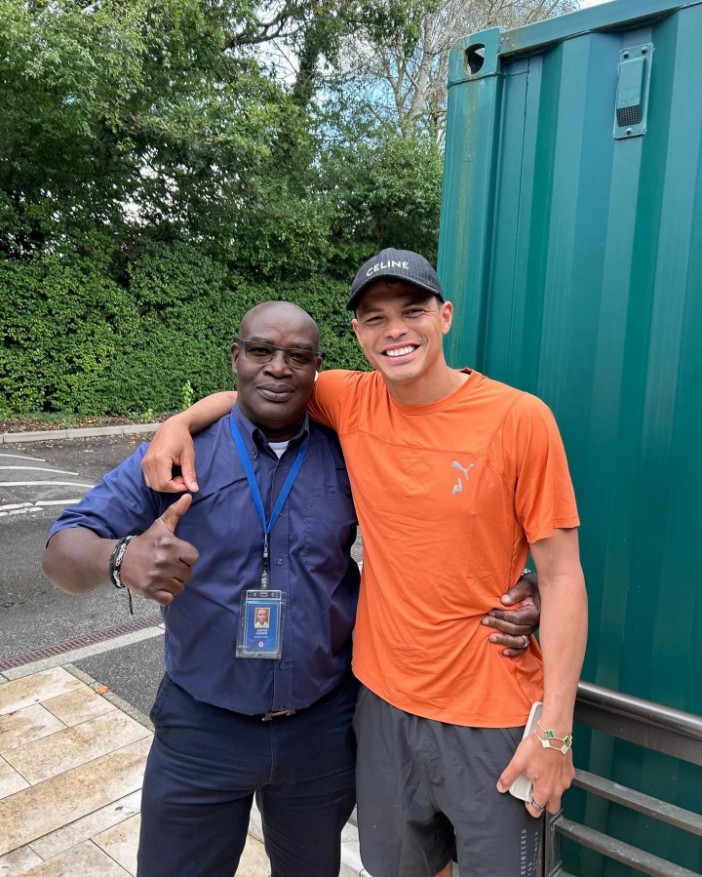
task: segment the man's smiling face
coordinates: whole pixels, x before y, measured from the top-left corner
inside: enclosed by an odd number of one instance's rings
[[[317,327],[310,316],[292,304],[284,302],[271,302],[250,311],[242,322],[238,335],[247,343],[235,342],[232,348],[232,368],[238,379],[238,401],[242,412],[272,440],[285,440],[296,433],[303,419],[306,406],[314,386],[315,373],[322,361],[318,355],[319,339]],[[288,356],[278,350],[270,361],[258,361],[257,357],[271,347],[286,349]],[[310,360],[307,365],[293,351],[310,354]]]
[[[400,281],[379,280],[365,292],[357,308],[353,328],[369,363],[381,373],[387,386],[412,384],[431,380],[437,369],[445,367],[442,344],[444,336],[450,329],[453,310],[450,302],[440,302],[436,296],[419,287]]]

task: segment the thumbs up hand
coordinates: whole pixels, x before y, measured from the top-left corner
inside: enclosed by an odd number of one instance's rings
[[[167,607],[181,593],[192,576],[192,566],[199,560],[199,553],[193,545],[176,537],[175,532],[181,518],[187,513],[192,501],[192,494],[185,494],[174,503],[142,534],[131,541],[125,554],[121,569],[121,579],[133,592]]]
[[[155,523],[162,522],[170,532],[171,534],[175,534],[176,528],[180,520],[190,507],[192,500],[192,494],[186,494],[181,497],[164,511],[160,518],[157,519]]]

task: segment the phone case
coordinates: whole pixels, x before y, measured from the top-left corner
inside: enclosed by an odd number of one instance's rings
[[[511,794],[517,798],[526,802],[531,800],[533,785],[526,775],[522,774],[517,777],[511,785],[509,790]],[[543,705],[542,702],[535,702],[532,705],[525,729],[523,735],[523,739],[535,732],[538,723],[540,719]]]

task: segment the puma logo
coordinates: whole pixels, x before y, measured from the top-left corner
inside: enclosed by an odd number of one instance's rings
[[[470,469],[472,469],[474,465],[473,463],[469,464],[467,468],[463,467],[458,461],[452,461],[452,467],[458,469],[465,477],[466,482],[468,481]],[[452,492],[454,495],[463,492],[463,480],[459,475],[457,482],[453,487]]]

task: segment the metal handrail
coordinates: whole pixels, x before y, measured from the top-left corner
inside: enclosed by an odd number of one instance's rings
[[[702,765],[702,717],[671,708],[589,683],[581,682],[578,688],[574,720],[582,725],[697,765]],[[567,837],[587,848],[653,877],[700,877],[694,872],[567,818],[562,812],[547,818],[544,870],[546,877],[575,877],[564,870],[561,854],[561,837]],[[702,836],[702,815],[670,804],[586,771],[577,770],[573,786],[695,835]]]

